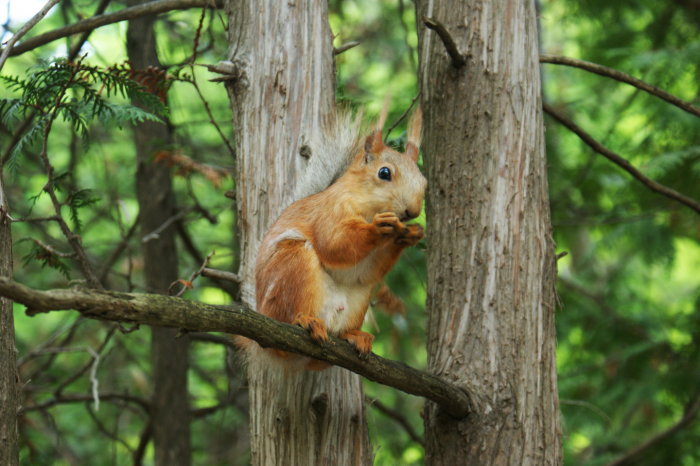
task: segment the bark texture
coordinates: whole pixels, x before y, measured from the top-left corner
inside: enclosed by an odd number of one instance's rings
[[[156,466],[190,466],[191,460],[190,425],[187,384],[189,340],[187,336],[175,340],[177,329],[152,327],[152,367],[153,387],[151,412]],[[165,164],[156,164],[153,160],[153,152],[168,143],[170,139],[169,131],[166,125],[146,121],[134,127],[134,135],[137,157],[136,187],[139,206],[139,218],[141,238],[162,226],[175,212],[175,203],[169,167]],[[167,294],[169,285],[178,279],[177,252],[175,242],[175,227],[171,224],[154,239],[142,244],[146,292]],[[160,67],[156,49],[154,27],[156,16],[130,20],[127,35],[127,50],[129,58],[136,69],[145,69],[150,66]],[[129,7],[146,2],[138,0],[130,0]]]
[[[429,187],[426,199],[428,251],[428,370],[464,387],[468,381],[476,408],[465,420],[455,421],[433,402],[425,403],[426,465],[559,465],[562,458],[556,373],[554,313],[556,267],[550,221],[539,69],[535,1],[500,0],[416,0],[419,47],[419,77],[424,113],[424,139],[422,146]],[[438,35],[421,24],[424,15],[442,22],[466,60],[464,66],[455,67]]]
[[[19,461],[17,422],[17,412],[19,408],[19,399],[18,382],[16,366],[15,338],[13,311],[13,302],[10,298],[0,297],[0,465],[17,466]],[[5,195],[2,177],[2,172],[0,169],[0,277],[6,277],[11,280],[13,275],[13,265],[11,229],[9,205]]]
[[[254,270],[257,248],[267,228],[290,202],[296,181],[307,161],[299,154],[300,149],[321,127],[323,116],[333,110],[335,105],[335,87],[332,38],[328,22],[327,2],[319,0],[298,0],[291,2],[245,0],[238,2],[230,0],[225,3],[229,21],[230,61],[235,64],[239,78],[229,85],[237,148],[237,197],[242,255],[239,276],[243,279],[241,290],[244,303],[255,308]],[[271,368],[254,359],[248,369],[251,405],[250,410],[252,459],[254,465],[370,464],[372,455],[369,445],[360,377],[336,366],[319,374],[303,373],[286,375],[277,368]]]

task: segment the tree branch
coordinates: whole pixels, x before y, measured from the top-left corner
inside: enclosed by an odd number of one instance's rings
[[[700,410],[700,397],[698,397],[686,412],[679,422],[674,425],[670,428],[629,451],[617,459],[604,466],[621,466],[629,464],[644,452],[687,426],[693,420]]]
[[[8,57],[12,55],[12,53],[15,49],[13,47],[16,42],[21,38],[31,29],[57,4],[59,0],[49,0],[39,12],[35,15],[25,24],[7,41],[7,45],[4,47],[0,56],[0,70],[2,69]]]
[[[411,438],[425,448],[425,440],[419,435],[416,432],[402,413],[385,405],[376,399],[366,398],[367,403],[388,417],[393,419],[403,426],[406,431]]]
[[[142,324],[165,327],[180,327],[197,332],[220,331],[240,335],[254,340],[264,347],[269,347],[304,355],[346,368],[371,380],[393,387],[410,394],[427,398],[441,405],[446,412],[457,418],[463,418],[470,412],[473,395],[433,375],[412,368],[400,362],[391,361],[372,354],[363,361],[349,343],[335,338],[330,338],[328,343],[321,345],[309,337],[308,333],[299,327],[285,324],[258,314],[238,304],[231,307],[210,305],[161,295],[119,293],[84,289],[37,291],[4,278],[0,277],[0,294],[26,306],[28,315],[57,310],[76,310],[86,317],[94,319]]]
[[[361,44],[360,43],[360,42],[355,41],[351,41],[333,49],[333,55],[336,56]]]
[[[602,76],[611,78],[631,85],[658,97],[676,106],[693,115],[700,117],[700,108],[693,105],[657,87],[623,72],[597,64],[573,58],[556,55],[546,55],[540,55],[540,63],[544,63],[564,65],[579,68]]]
[[[700,213],[700,203],[672,189],[658,183],[646,176],[621,156],[604,146],[596,140],[572,121],[546,103],[543,103],[543,108],[545,112],[577,135],[596,152],[607,158],[625,170],[651,190],[675,200]]]
[[[442,41],[447,51],[451,58],[452,65],[456,68],[459,68],[466,65],[466,58],[459,50],[454,40],[443,24],[434,18],[430,18],[424,15],[422,18],[423,23],[430,29],[436,32]]]
[[[88,31],[114,23],[146,16],[154,15],[174,10],[179,10],[192,8],[203,7],[211,3],[211,0],[157,0],[143,5],[126,8],[111,14],[97,16],[68,25],[26,40],[11,49],[8,56],[16,56],[61,38]],[[223,0],[216,0],[217,8],[223,8]]]
[[[43,402],[23,407],[18,413],[18,416],[31,411],[44,410],[59,404],[80,403],[94,401],[93,394],[63,394],[57,397],[53,397]],[[111,393],[100,393],[99,398],[103,401],[112,401],[117,400],[130,402],[139,405],[148,413],[150,409],[150,404],[147,400],[143,398],[122,393]]]

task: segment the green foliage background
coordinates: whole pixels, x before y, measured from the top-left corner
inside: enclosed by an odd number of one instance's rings
[[[575,135],[547,118],[547,151],[553,227],[558,250],[570,253],[559,261],[558,291],[564,306],[556,311],[559,381],[566,464],[602,465],[676,424],[700,392],[700,217],[688,209],[651,192],[583,144]],[[692,0],[660,1],[542,0],[540,7],[541,51],[585,59],[630,73],[698,105],[700,86],[700,4]],[[542,65],[543,98],[655,180],[700,200],[700,120],[677,108],[626,85],[573,68]],[[403,113],[417,93],[416,21],[413,6],[408,0],[330,0],[331,22],[337,45],[358,39],[363,44],[338,56],[338,98],[377,113],[387,90],[392,93],[390,123]],[[85,146],[70,124],[58,119],[49,139],[49,156],[58,173],[68,173],[62,196],[87,188],[100,201],[80,208],[83,244],[98,272],[139,215],[133,180],[136,167],[131,126],[93,123],[89,126],[90,147]],[[87,352],[35,354],[31,352],[53,335],[49,349],[70,336],[69,348],[99,348],[110,332],[96,372],[100,390],[149,398],[149,336],[144,330],[122,335],[105,324],[58,313],[29,318],[16,306],[16,328],[25,406],[50,401],[60,383],[91,360]],[[24,414],[20,422],[22,465],[129,465],[147,416],[135,403],[103,401],[96,412],[91,403],[62,404]],[[245,382],[227,349],[219,344],[192,343],[190,385],[192,407],[227,406],[193,423],[194,465],[249,464]],[[197,172],[173,178],[179,206],[186,211],[186,230],[201,257],[216,249],[211,267],[236,271],[235,212],[223,193],[234,186],[230,177],[219,187]],[[375,352],[419,368],[425,368],[425,260],[423,248],[412,248],[386,280],[407,305],[406,317],[375,312]],[[234,162],[190,83],[174,82],[167,98],[175,139],[172,149],[196,161],[233,172]],[[68,286],[67,276],[36,259],[36,239],[62,252],[71,252],[55,223],[13,223],[15,280],[42,289]],[[38,140],[22,148],[15,174],[4,174],[14,218],[51,216],[54,209],[45,195],[34,200],[46,182]],[[368,419],[378,465],[423,464],[423,449],[396,421],[369,407]],[[164,14],[156,26],[160,59],[173,74],[190,55],[200,10]],[[700,422],[692,422],[639,457],[635,464],[700,464]],[[87,62],[101,69],[126,61],[124,23],[95,30],[84,48]],[[131,236],[106,281],[110,289],[143,291],[142,264],[137,238],[149,232]],[[422,400],[367,381],[366,396],[399,412],[422,435]],[[193,72],[224,134],[232,135],[231,114],[224,86],[209,82],[207,72],[196,66]],[[227,45],[220,17],[207,13],[197,63],[215,63],[227,57]],[[8,61],[2,73],[24,79],[38,60],[67,55],[68,41],[58,41]],[[32,36],[92,14],[93,3],[61,2],[62,7],[30,32]],[[185,297],[211,303],[226,303],[232,296],[201,277]],[[180,239],[180,277],[185,279],[202,264]],[[65,387],[64,394],[90,394],[91,384],[87,374]],[[4,157],[17,121],[5,121],[0,128],[0,148]],[[77,262],[64,258],[73,279],[82,278]],[[215,224],[193,208],[195,200],[217,219]],[[405,121],[389,137],[400,146]],[[19,97],[7,87],[0,97]],[[110,97],[111,104],[126,104],[120,97]],[[149,448],[144,464],[153,463]],[[107,11],[124,7],[114,2]]]

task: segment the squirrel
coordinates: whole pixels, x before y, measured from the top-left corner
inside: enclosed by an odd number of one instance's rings
[[[408,125],[405,153],[398,152],[383,143],[382,134],[387,112],[387,100],[374,130],[364,139],[360,129],[361,113],[354,120],[349,112],[338,111],[327,124],[320,138],[310,143],[311,157],[309,165],[294,194],[297,201],[288,206],[269,229],[258,249],[255,272],[257,312],[282,322],[300,326],[308,331],[311,337],[320,342],[327,342],[329,334],[350,342],[362,357],[369,356],[374,336],[360,330],[370,302],[371,291],[393,267],[404,249],[417,243],[425,236],[422,225],[403,223],[420,215],[427,182],[417,166],[422,120],[420,106],[413,114]],[[321,361],[273,349],[267,351],[282,359],[286,368],[294,366],[312,370],[322,370],[330,366]],[[244,348],[249,350],[255,343],[241,337]]]

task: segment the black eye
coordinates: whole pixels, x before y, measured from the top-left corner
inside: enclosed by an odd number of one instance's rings
[[[390,181],[391,181],[391,173],[388,167],[381,167],[378,173],[378,177],[383,180]]]

